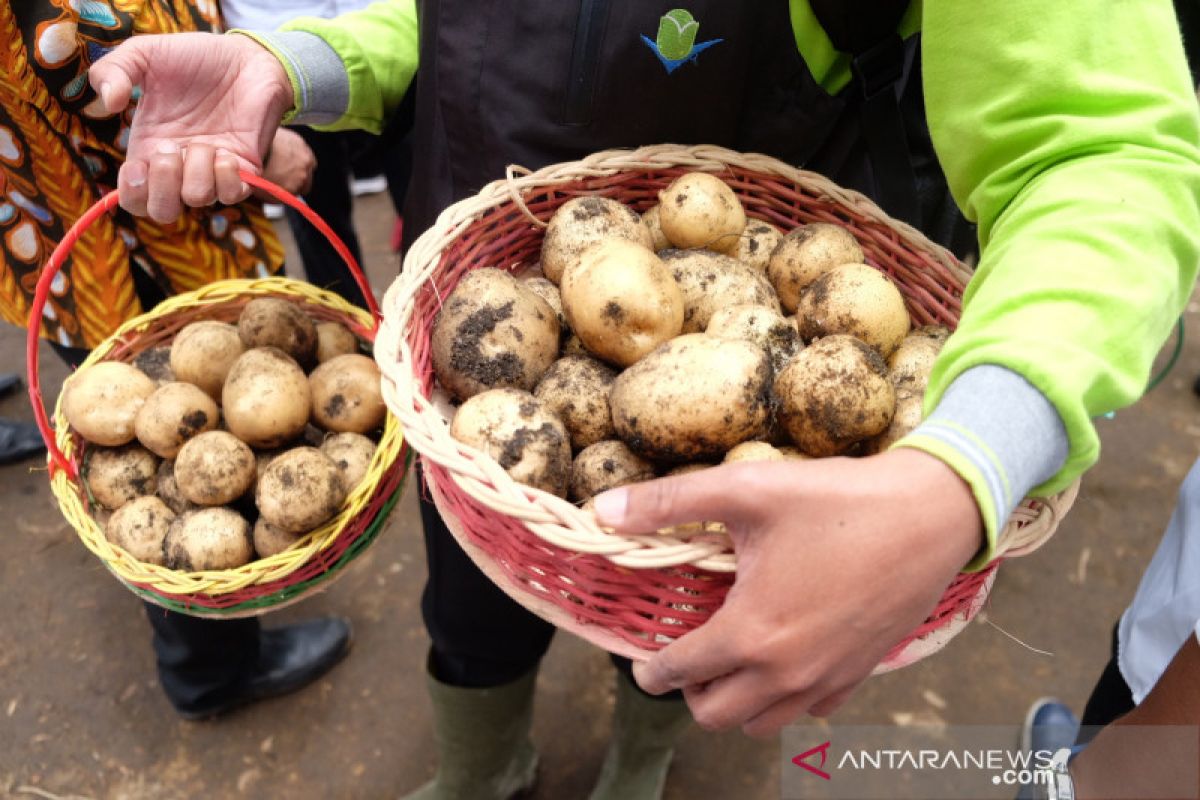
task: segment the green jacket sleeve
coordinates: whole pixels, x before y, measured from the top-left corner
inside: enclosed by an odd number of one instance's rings
[[[979,365],[999,365],[1022,376],[1054,404],[1069,437],[1069,453],[1060,471],[1034,491],[1042,495],[1065,487],[1098,459],[1099,441],[1091,419],[1137,400],[1146,385],[1152,361],[1188,298],[1200,261],[1200,121],[1170,0],[1010,1],[964,2],[960,0],[925,0],[922,24],[925,94],[933,140],[957,202],[979,226],[982,259],[967,292],[961,322],[933,372],[925,407],[932,411],[956,377]]]
[[[342,60],[349,83],[349,95],[345,113],[334,123],[320,127],[331,130],[357,128],[379,133],[404,96],[417,69],[419,52],[419,38],[415,0],[383,0],[360,10],[329,19],[301,17],[283,26],[282,30],[311,33],[323,39]],[[294,90],[300,77],[285,59]]]

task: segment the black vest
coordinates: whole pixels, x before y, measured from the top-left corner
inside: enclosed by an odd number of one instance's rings
[[[662,143],[704,143],[766,154],[822,174],[847,187],[875,196],[874,176],[860,132],[859,93],[854,84],[832,97],[815,82],[797,49],[786,0],[520,0],[423,0],[419,5],[421,64],[415,83],[413,138],[414,167],[406,204],[405,238],[422,234],[447,205],[476,193],[485,184],[503,177],[509,163],[536,169],[555,162],[576,160],[598,150]],[[955,207],[929,141],[920,78],[919,36],[906,43],[903,74],[896,88],[916,182],[922,229],[961,256],[976,248],[974,232]],[[699,24],[691,56],[672,62],[657,46],[660,17],[677,7],[685,7]]]

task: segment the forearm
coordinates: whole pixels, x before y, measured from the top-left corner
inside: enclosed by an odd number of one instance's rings
[[[1136,400],[1144,388],[1152,360],[1188,296],[1200,258],[1200,124],[1169,0],[1106,4],[1103,13],[1077,2],[1048,4],[1027,0],[982,4],[927,0],[923,22],[927,111],[938,152],[958,202],[979,225],[982,250],[981,264],[967,292],[962,319],[937,364],[927,396],[927,411],[936,407],[954,381],[974,366],[993,363],[1018,373],[1053,404],[1071,445],[1060,469],[1034,492],[1061,490],[1096,460],[1099,445],[1091,418]]]
[[[398,106],[412,81],[419,59],[418,25],[414,0],[387,0],[332,19],[302,18],[292,21],[277,33],[247,33],[274,53],[285,66],[295,94],[295,106],[287,121],[308,124],[332,130],[358,128],[377,133],[382,130],[393,110]]]
[[[1070,768],[1079,800],[1098,800],[1102,798],[1197,797],[1196,777],[1200,772],[1200,646],[1194,634],[1186,640],[1161,678],[1141,705],[1099,733],[1089,746],[1072,761]],[[1161,726],[1181,726],[1165,730]]]

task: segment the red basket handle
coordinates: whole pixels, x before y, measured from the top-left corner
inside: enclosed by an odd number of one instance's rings
[[[50,455],[52,471],[54,467],[64,470],[73,481],[78,477],[75,468],[57,447],[53,430],[50,424],[41,393],[39,365],[39,341],[43,311],[48,299],[52,282],[61,269],[69,253],[80,237],[99,217],[117,207],[119,194],[114,190],[98,200],[73,224],[49,256],[36,285],[27,327],[26,367],[28,375],[28,392],[37,425]],[[278,201],[293,208],[323,234],[348,267],[362,293],[377,329],[380,317],[380,311],[365,275],[347,246],[309,206],[296,196],[263,178],[243,170],[238,174],[249,185],[263,191]]]

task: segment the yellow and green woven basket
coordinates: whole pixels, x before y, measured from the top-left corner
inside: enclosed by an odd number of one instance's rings
[[[324,587],[376,539],[402,492],[411,459],[395,417],[390,412],[367,475],[348,496],[336,517],[283,552],[234,569],[186,573],[139,561],[106,539],[101,525],[94,517],[95,505],[81,476],[88,457],[88,444],[68,426],[58,398],[51,427],[42,402],[38,365],[39,324],[51,283],[80,234],[98,217],[116,207],[116,193],[104,197],[75,224],[54,251],[40,277],[31,312],[27,348],[30,396],[47,447],[51,488],[64,515],[84,543],[122,583],[145,600],[187,615],[226,618],[258,615],[288,605]],[[253,299],[270,296],[294,303],[315,320],[342,322],[365,344],[373,343],[379,316],[366,281],[348,250],[309,208],[284,191],[254,176],[245,175],[246,180],[296,208],[326,235],[351,268],[372,311],[358,309],[336,295],[303,282],[278,277],[217,282],[167,300],[149,312],[125,323],[90,354],[83,367],[102,361],[130,362],[147,349],[168,345],[183,326],[198,320],[235,322],[243,307]]]

